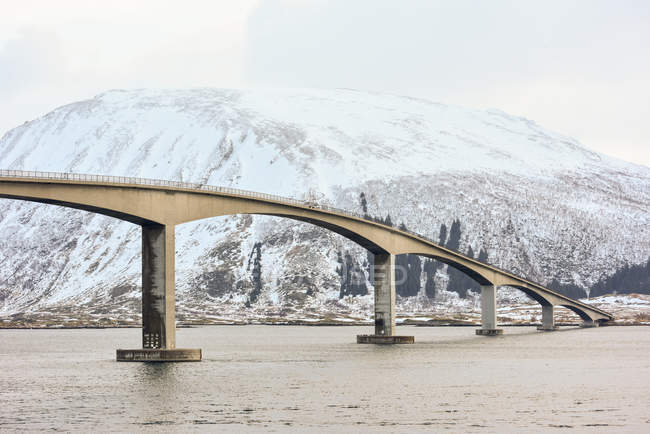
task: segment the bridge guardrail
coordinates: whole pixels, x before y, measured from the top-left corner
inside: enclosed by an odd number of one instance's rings
[[[147,178],[69,173],[13,170],[0,169],[0,177],[9,177],[40,180],[44,179],[77,181],[86,182],[102,182],[120,184],[134,184],[138,185],[170,187],[235,195],[268,200],[340,214],[368,221],[408,233],[425,240],[443,249],[465,256],[462,253],[447,249],[436,241],[408,229],[397,228],[369,218],[362,214],[326,205],[275,195],[228,187],[224,187],[205,184]],[[484,264],[505,274],[521,279],[521,278],[507,271],[488,263]],[[545,286],[527,278],[523,278],[523,280],[548,290]],[[476,258],[466,258],[481,263]],[[555,291],[550,290],[563,297],[567,297]]]
[[[10,177],[30,179],[40,179],[65,180],[87,182],[101,182],[121,184],[132,184],[150,186],[158,186],[178,188],[221,193],[261,199],[272,200],[289,204],[335,212],[367,220],[369,220],[361,214],[326,205],[271,194],[255,192],[236,188],[217,186],[199,183],[193,183],[147,178],[101,175],[96,175],[69,173],[34,171],[8,170],[2,169],[0,172],[0,177]]]

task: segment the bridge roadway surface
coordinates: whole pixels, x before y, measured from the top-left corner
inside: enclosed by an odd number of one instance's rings
[[[342,235],[372,252],[375,256],[374,286],[375,290],[374,334],[358,336],[359,343],[389,343],[412,342],[412,338],[395,335],[395,254],[415,254],[438,260],[464,272],[481,285],[482,324],[476,334],[491,335],[501,333],[496,321],[496,290],[500,285],[517,288],[542,305],[542,330],[555,330],[553,306],[564,306],[581,317],[585,326],[595,326],[614,318],[609,313],[573,299],[527,279],[444,247],[418,234],[366,219],[361,215],[330,207],[272,195],[209,185],[140,178],[29,171],[0,170],[0,198],[30,201],[68,207],[106,215],[140,225],[142,230],[142,349],[117,351],[117,360],[195,360],[201,358],[200,350],[175,349],[175,251],[174,228],[179,224],[212,217],[237,214],[255,214],[283,217],[313,224]]]

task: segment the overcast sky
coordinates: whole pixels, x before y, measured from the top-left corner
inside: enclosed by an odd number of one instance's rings
[[[262,87],[352,88],[417,96],[445,103],[478,108],[496,108],[534,120],[545,127],[575,137],[589,148],[650,167],[650,1],[644,0],[445,1],[319,0],[156,1],[42,0],[0,1],[0,134],[56,107],[115,88]]]

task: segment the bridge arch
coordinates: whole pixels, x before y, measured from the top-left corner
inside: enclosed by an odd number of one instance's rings
[[[21,195],[14,195],[0,192],[0,199],[24,201],[58,206],[80,210],[103,215],[140,225],[146,225],[158,223],[156,221],[142,216],[137,213],[133,213],[117,208],[111,208],[90,202],[61,200],[44,197]]]
[[[551,306],[553,305],[552,301],[548,298],[543,296],[540,292],[522,285],[512,284],[502,285],[509,287],[517,289],[523,292],[530,298],[536,301],[543,306]]]
[[[436,260],[454,268],[465,274],[481,285],[492,285],[493,281],[489,273],[485,273],[477,267],[472,266],[471,263],[465,262],[466,261],[455,260],[449,257],[439,254],[431,252],[424,253],[415,251],[417,252],[401,253],[399,254],[412,254]]]
[[[570,310],[576,314],[583,320],[588,323],[594,322],[597,320],[591,316],[588,312],[575,306],[568,304],[560,304],[557,306],[561,306],[566,308]]]
[[[344,226],[336,224],[330,221],[312,216],[304,216],[285,213],[257,211],[245,212],[222,210],[216,214],[206,216],[202,213],[195,217],[176,224],[188,223],[211,218],[242,214],[255,215],[260,215],[285,218],[314,225],[338,234],[376,254],[384,254],[388,252],[376,242],[360,233],[355,232]],[[86,211],[111,217],[143,226],[162,224],[158,218],[148,218],[144,213],[124,211],[119,207],[111,208],[80,200],[75,202],[67,200],[57,200],[43,197],[29,196],[17,196],[0,193],[0,199],[18,200],[58,206]]]
[[[377,240],[374,240],[372,236],[352,231],[346,227],[321,219],[310,217],[299,216],[290,214],[266,213],[259,213],[250,213],[250,215],[259,215],[284,218],[317,226],[340,235],[349,240],[368,250],[374,254],[388,254],[389,252],[379,245]],[[228,214],[232,216],[236,214]]]

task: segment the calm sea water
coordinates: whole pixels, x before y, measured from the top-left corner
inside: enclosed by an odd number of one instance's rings
[[[356,345],[355,334],[369,332],[369,328],[347,327],[216,326],[178,330],[178,346],[203,348],[204,360],[199,363],[151,364],[114,362],[116,348],[138,348],[140,329],[70,330],[0,330],[0,431],[34,431],[39,430],[88,431],[201,431],[384,432],[492,432],[497,431],[650,432],[650,327],[609,327],[541,333],[531,328],[507,328],[503,337],[479,337],[468,327],[433,328],[401,327],[399,333],[416,335],[415,345],[391,346]]]

